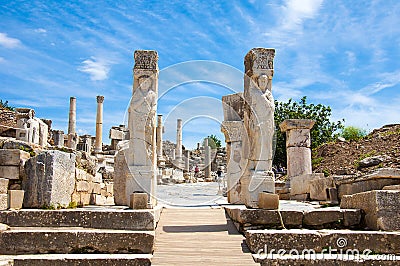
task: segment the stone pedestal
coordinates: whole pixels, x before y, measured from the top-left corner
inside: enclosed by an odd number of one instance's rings
[[[22,208],[23,204],[24,195],[24,191],[22,190],[9,190],[8,193],[8,208],[13,210],[17,210]]]
[[[102,139],[103,119],[103,108],[104,96],[97,96],[97,105],[96,124],[96,130],[95,149],[95,153],[103,152],[102,151]]]
[[[146,193],[137,192],[130,195],[130,205],[129,205],[131,209],[147,209],[148,199],[148,194]]]
[[[244,97],[245,101],[244,116],[244,124],[247,136],[243,144],[243,153],[247,161],[244,174],[241,181],[244,200],[247,207],[258,207],[258,196],[260,192],[266,192],[275,193],[275,187],[274,183],[275,179],[272,170],[273,151],[274,123],[274,111],[275,107],[272,92],[272,80],[274,72],[273,63],[275,53],[275,49],[258,48],[254,48],[247,53],[244,62],[245,67],[244,86]]]

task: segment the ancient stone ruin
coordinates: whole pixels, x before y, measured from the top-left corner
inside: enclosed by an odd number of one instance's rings
[[[13,111],[0,109],[0,262],[6,265],[79,265],[186,265],[191,264],[246,265],[250,264],[271,265],[352,265],[363,262],[369,265],[395,265],[399,258],[400,222],[400,162],[390,161],[397,153],[386,154],[369,151],[367,156],[360,156],[360,150],[364,150],[377,139],[398,144],[399,125],[390,125],[372,133],[359,144],[339,140],[311,151],[311,134],[315,121],[304,119],[288,119],[275,126],[273,87],[275,49],[253,48],[244,57],[243,91],[221,97],[224,120],[220,123],[227,147],[217,147],[210,137],[205,137],[192,151],[183,146],[185,119],[176,119],[176,143],[163,137],[166,115],[157,113],[158,87],[158,52],[148,50],[134,51],[133,83],[127,125],[112,126],[109,131],[110,145],[103,143],[103,112],[103,104],[108,104],[103,95],[96,96],[96,119],[93,123],[95,135],[78,135],[76,120],[80,100],[70,96],[69,103],[68,132],[53,128],[51,120],[37,118],[32,108],[17,108]],[[312,153],[319,155],[336,155],[349,150],[353,143],[356,147],[345,156],[358,153],[355,171],[337,167],[333,175],[321,170],[312,158]],[[286,133],[287,174],[278,181],[273,170],[274,140],[276,129]],[[210,192],[203,188],[210,184],[219,189],[211,193],[217,198],[197,206],[171,204],[160,198],[156,188],[166,191],[173,197],[188,197],[180,194],[189,190],[191,196],[209,197]],[[368,258],[354,255],[355,250],[362,252],[371,251]],[[273,254],[271,250],[288,252],[294,250],[299,253]],[[299,255],[310,250],[314,252],[309,258]],[[353,252],[350,257],[340,256],[349,250]],[[320,157],[318,163],[327,164],[324,157]],[[325,256],[327,247],[332,252]],[[341,146],[338,151],[332,145]]]

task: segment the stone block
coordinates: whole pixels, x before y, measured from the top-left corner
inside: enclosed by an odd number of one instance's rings
[[[92,176],[85,171],[81,169],[77,168],[76,169],[75,177],[77,181],[88,181],[90,175],[90,177]]]
[[[4,178],[0,178],[0,194],[7,194],[8,189],[9,179]]]
[[[317,200],[324,201],[328,200],[328,193],[327,189],[330,188],[334,187],[333,180],[333,178],[329,177],[325,178],[321,178],[312,180],[309,181],[310,191],[310,199],[313,200]]]
[[[101,188],[101,193],[100,194],[105,197],[107,197],[107,192],[105,188],[103,188],[102,190]]]
[[[400,185],[391,185],[383,187],[382,191],[383,190],[400,190]]]
[[[338,192],[336,187],[331,187],[333,188],[327,188],[327,192],[328,198],[327,200],[331,202],[338,203]]]
[[[311,174],[306,174],[298,176],[295,176],[291,177],[290,182],[290,186],[291,190],[290,191],[291,195],[295,195],[308,194],[310,193],[310,189],[311,181],[313,180],[320,179],[324,177],[323,173],[313,173]]]
[[[113,192],[113,183],[109,183],[107,184],[106,185],[106,190],[107,192],[112,194]]]
[[[279,209],[279,195],[265,192],[260,192],[259,194],[258,203],[258,207],[262,209],[272,210],[276,210]]]
[[[8,193],[8,208],[11,209],[15,210],[22,209],[23,205],[24,195],[24,191],[22,190],[9,190]]]
[[[352,209],[362,209],[365,213],[365,222],[368,227],[374,230],[386,230],[384,231],[400,230],[400,191],[394,190],[375,190],[373,191],[359,193],[352,195],[343,196],[340,206],[341,208]]]
[[[109,195],[106,199],[105,205],[115,205],[114,197],[110,196]]]
[[[290,200],[303,201],[307,201],[309,198],[309,194],[298,194],[296,195],[290,195]]]
[[[92,183],[92,186],[93,190],[91,191],[93,194],[97,194],[100,195],[101,193],[101,187],[100,183]]]
[[[361,214],[361,210],[357,209],[343,209],[341,210],[343,213],[343,224],[346,228],[351,227],[358,227],[361,223],[362,216]]]
[[[76,191],[79,192],[88,192],[90,187],[89,188],[89,183],[86,181],[77,181],[76,184]]]
[[[18,180],[19,179],[20,171],[20,167],[18,166],[6,166],[2,165],[1,167],[0,165],[0,178],[5,178],[14,180]]]
[[[311,144],[310,129],[292,129],[294,130],[287,131],[286,136],[287,136],[286,141],[286,147],[303,147],[310,148]]]
[[[0,210],[6,210],[8,207],[8,194],[0,194]]]
[[[27,152],[17,149],[0,149],[0,165],[5,166],[18,166],[22,164],[27,160],[30,158],[30,154]]]
[[[71,196],[75,188],[75,155],[72,153],[67,153],[55,150],[51,150],[47,151],[44,151],[38,155],[29,159],[26,163],[25,167],[27,178],[23,180],[22,187],[25,192],[24,201],[24,207],[31,208],[38,208],[44,206],[55,206],[60,205],[65,207],[68,206],[71,200]]]
[[[294,176],[297,176],[305,174],[311,174],[312,172],[311,157],[311,150],[310,148],[302,147],[291,147],[287,148],[287,161],[288,177],[290,178]]]
[[[130,199],[130,205],[129,205],[131,209],[147,209],[148,207],[148,194],[143,192],[139,192],[131,194]]]
[[[106,197],[103,196],[98,194],[91,194],[90,203],[90,204],[94,205],[98,205],[101,206],[105,205],[106,201]]]
[[[113,194],[115,198],[115,204],[118,205],[125,205],[129,206],[129,200],[130,200],[126,194],[127,181],[130,177],[130,173],[126,160],[125,155],[126,149],[122,149],[124,150],[119,150],[115,156],[114,161],[114,166],[115,168],[114,173],[114,177]]]
[[[306,211],[304,214],[303,224],[306,226],[321,226],[329,224],[335,224],[335,223],[339,224],[343,222],[344,218],[343,211],[342,213],[340,209],[334,210],[325,208],[323,209],[319,209],[310,211]]]

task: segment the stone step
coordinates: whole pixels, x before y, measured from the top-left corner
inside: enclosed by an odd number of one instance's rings
[[[358,229],[361,225],[362,216],[360,210],[356,209],[341,209],[338,207],[299,209],[282,209],[278,211],[276,210],[254,209],[248,209],[244,207],[232,206],[225,206],[225,209],[230,218],[236,223],[239,231],[243,233],[247,230],[256,229],[281,229],[282,227],[280,215],[282,218],[283,223],[286,228],[330,229]]]
[[[311,249],[318,253],[324,251],[324,253],[338,253],[356,249],[361,253],[371,251],[372,254],[400,254],[400,231],[394,232],[370,231],[336,230],[315,230],[301,229],[279,230],[268,230],[248,230],[245,235],[246,237],[246,242],[252,253],[256,254],[265,250],[277,250],[282,249],[288,252],[293,249],[300,252],[306,249]]]
[[[8,231],[3,231],[0,235],[0,254],[9,255],[28,254],[65,253],[65,254],[74,253],[78,254],[85,253],[128,253],[151,254],[153,251],[155,231],[109,230],[111,229],[95,229],[68,227],[51,228],[37,227],[11,227]]]
[[[80,208],[78,209],[46,210],[36,209],[25,209],[10,211],[0,211],[0,222],[8,225],[12,227],[18,227],[22,226],[27,227],[82,227],[87,228],[110,229],[133,230],[137,231],[142,230],[146,231],[155,229],[156,224],[159,210],[143,210],[121,209],[92,209]]]
[[[27,255],[5,256],[0,256],[0,265],[28,266],[59,266],[82,265],[109,265],[122,266],[126,265],[143,266],[151,265],[151,261],[152,255],[148,254],[78,254],[80,255],[72,254],[39,254],[37,255]]]
[[[253,254],[253,258],[255,262],[260,263],[261,266],[287,265],[296,266],[306,266],[310,265],[317,266],[354,266],[362,264],[376,266],[395,266],[399,265],[400,256],[374,255],[340,254],[324,254],[308,255],[308,253],[303,255],[302,254],[296,255],[279,255],[276,253],[268,255],[264,254],[256,255],[258,254]]]

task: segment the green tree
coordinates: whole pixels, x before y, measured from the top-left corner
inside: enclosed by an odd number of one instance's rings
[[[311,119],[315,121],[315,123],[311,131],[312,149],[322,144],[334,140],[338,135],[338,130],[343,129],[343,124],[344,120],[333,122],[330,120],[331,114],[331,107],[320,104],[308,104],[306,95],[297,102],[290,99],[286,102],[281,102],[275,101],[275,112],[274,117],[276,129],[276,146],[274,160],[274,165],[281,165],[286,166],[286,134],[280,131],[279,126],[285,119]]]
[[[367,130],[352,126],[347,126],[343,128],[341,132],[341,136],[347,140],[356,140],[361,139],[361,138],[366,136],[367,134]]]
[[[6,109],[13,111],[14,111],[15,108],[8,105],[8,101],[2,102],[4,101],[0,99],[0,107]]]
[[[211,148],[214,149],[221,147],[221,139],[220,141],[216,135],[210,135],[205,139],[208,139],[208,143]],[[204,146],[204,141],[203,144]]]

